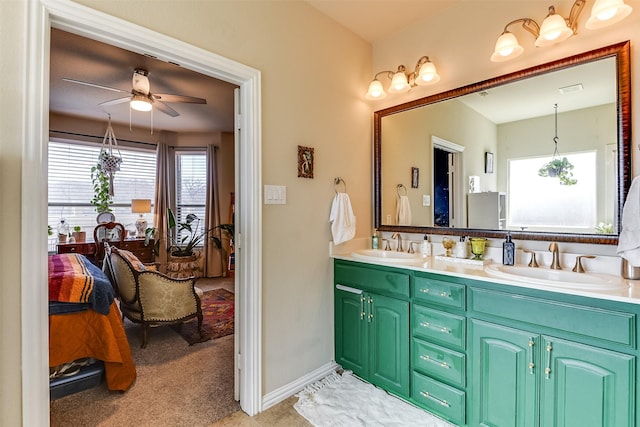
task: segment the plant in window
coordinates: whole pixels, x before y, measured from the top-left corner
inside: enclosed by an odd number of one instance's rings
[[[557,177],[559,180],[561,185],[575,185],[578,181],[573,177],[573,173],[570,171],[574,169],[573,163],[572,165],[565,156],[561,158],[554,158],[549,162],[543,165],[538,171],[538,175],[542,177]]]
[[[578,181],[573,178],[573,174],[571,171],[574,167],[565,156],[560,159],[558,152],[558,105],[554,104],[555,114],[555,136],[553,139],[555,145],[553,156],[551,161],[543,165],[538,171],[538,175],[542,177],[556,177],[560,180],[560,185],[575,185]]]
[[[171,209],[167,209],[168,225],[168,234],[170,243],[168,250],[172,256],[181,257],[186,257],[194,255],[194,249],[202,245],[207,235],[217,229],[227,233],[233,240],[234,232],[234,224],[221,224],[206,230],[200,230],[200,218],[194,214],[188,214],[184,222],[178,224]],[[210,236],[218,249],[222,247],[220,238],[216,236]]]

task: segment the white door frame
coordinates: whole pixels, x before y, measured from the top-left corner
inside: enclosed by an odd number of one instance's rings
[[[22,83],[25,91],[22,171],[21,240],[21,292],[22,422],[24,426],[49,425],[47,280],[46,243],[42,233],[47,223],[47,161],[50,27],[54,27],[136,52],[152,54],[162,60],[170,60],[196,72],[239,85],[241,114],[235,119],[241,131],[239,145],[243,148],[236,153],[241,178],[235,185],[238,202],[236,222],[236,297],[239,313],[235,350],[240,374],[240,405],[247,414],[254,415],[262,410],[261,276],[262,259],[261,160],[261,76],[260,71],[164,35],[67,0],[27,1],[27,23],[24,42],[27,51],[23,65],[26,71]]]

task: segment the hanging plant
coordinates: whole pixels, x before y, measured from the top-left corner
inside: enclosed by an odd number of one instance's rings
[[[96,207],[97,213],[108,212],[112,212],[111,205],[113,202],[110,192],[110,179],[109,175],[103,172],[99,161],[96,165],[91,168],[91,175],[94,191],[94,195],[90,203]]]
[[[572,170],[574,169],[574,165],[571,164],[565,156],[561,158],[554,158],[538,170],[538,175],[542,177],[557,177],[559,180],[561,185],[573,185],[577,184],[577,180],[573,176]]]
[[[542,177],[556,177],[559,179],[560,185],[566,185],[568,186],[577,184],[577,180],[573,178],[573,174],[571,171],[574,167],[565,156],[560,159],[558,152],[558,136],[557,113],[558,104],[554,104],[555,112],[555,137],[553,138],[554,144],[554,153],[551,161],[543,165],[538,171],[538,175]]]

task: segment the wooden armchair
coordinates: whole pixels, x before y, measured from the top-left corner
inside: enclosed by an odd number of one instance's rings
[[[141,348],[145,348],[148,340],[148,332],[150,327],[162,324],[181,323],[197,316],[198,322],[198,330],[202,337],[202,326],[203,318],[200,298],[196,292],[200,290],[195,287],[195,278],[179,279],[173,279],[157,271],[147,269],[131,252],[114,247],[104,242],[105,260],[106,265],[102,268],[107,270],[116,291],[116,296],[120,301],[120,308],[123,316],[134,322],[142,325],[143,334]]]
[[[95,260],[98,265],[102,266],[104,255],[105,257],[104,242],[115,242],[122,244],[125,238],[125,228],[121,223],[111,222],[106,223],[102,223],[94,228],[94,240],[96,247]]]

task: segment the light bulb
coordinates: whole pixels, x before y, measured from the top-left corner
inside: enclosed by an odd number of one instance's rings
[[[440,80],[440,76],[437,73],[435,65],[429,61],[423,64],[420,68],[419,73],[415,80],[415,84],[422,86],[436,83]]]
[[[523,53],[524,49],[518,42],[516,36],[507,31],[500,36],[496,42],[494,52],[491,57],[491,61],[496,62],[502,62],[516,57]]]
[[[140,95],[134,95],[134,96],[130,102],[130,104],[131,108],[138,111],[147,112],[151,110],[152,106],[148,99],[144,96]]]
[[[367,94],[365,96],[366,99],[373,100],[382,99],[386,97],[386,94],[380,81],[375,78],[370,84]]]
[[[632,9],[631,7],[625,4],[623,0],[596,0],[591,12],[591,15],[585,25],[587,29],[599,29],[616,23],[627,17],[631,13]]]
[[[399,71],[394,74],[390,87],[388,91],[391,93],[403,93],[409,91],[410,89],[405,73],[403,71]]]

